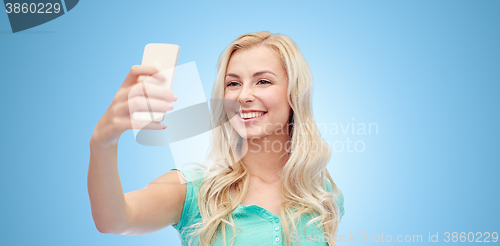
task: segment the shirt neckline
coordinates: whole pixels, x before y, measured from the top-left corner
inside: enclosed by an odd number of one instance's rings
[[[253,204],[247,205],[239,204],[236,209],[235,211],[237,212],[244,211],[249,212],[253,212],[265,217],[269,217],[271,219],[280,221],[279,220],[279,216],[272,212],[260,206]],[[231,195],[230,193],[230,198],[232,202],[233,200]]]

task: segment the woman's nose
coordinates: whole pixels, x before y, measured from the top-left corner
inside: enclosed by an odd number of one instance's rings
[[[254,98],[252,89],[247,86],[243,86],[243,87],[240,92],[238,99],[239,102],[242,103],[246,103],[254,101],[255,98]]]

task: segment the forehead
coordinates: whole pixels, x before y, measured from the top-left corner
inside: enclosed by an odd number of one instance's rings
[[[271,70],[276,73],[281,73],[285,72],[278,54],[275,50],[270,47],[266,45],[261,45],[257,47],[247,48],[235,51],[232,55],[228,63],[227,69],[226,73],[239,73],[243,74],[248,73],[252,73],[256,71],[265,70]]]

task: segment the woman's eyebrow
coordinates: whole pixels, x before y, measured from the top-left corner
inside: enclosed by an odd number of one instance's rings
[[[265,70],[261,71],[254,73],[253,77],[255,77],[261,75],[265,73],[268,73],[272,74],[277,77],[276,74],[269,70]],[[241,77],[238,75],[233,73],[229,73],[225,76],[228,77],[234,77],[239,79]]]

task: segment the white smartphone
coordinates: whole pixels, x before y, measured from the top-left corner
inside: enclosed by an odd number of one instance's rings
[[[162,83],[160,85],[171,90],[175,71],[175,66],[176,68],[180,48],[178,45],[172,44],[154,43],[150,43],[145,46],[142,62],[142,65],[147,65],[152,66],[159,70],[165,78],[165,81]],[[164,120],[165,112],[134,112],[132,116],[134,119],[148,121],[156,122],[160,122]],[[138,81],[142,81],[147,84],[150,81],[157,81],[149,76],[139,76]]]

